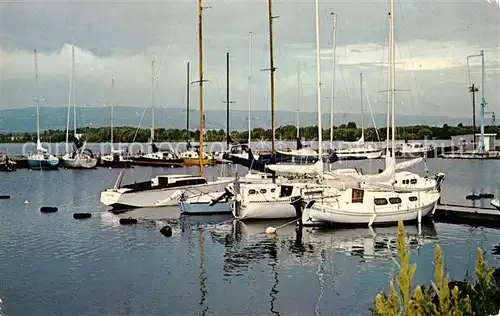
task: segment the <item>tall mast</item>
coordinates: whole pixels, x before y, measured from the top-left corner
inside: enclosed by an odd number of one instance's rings
[[[38,93],[39,87],[38,68],[38,64],[37,51],[38,50],[34,49],[34,58],[35,78],[35,101],[37,117],[37,150],[39,149],[40,141],[40,134],[39,109],[39,98]]]
[[[153,56],[151,64],[151,76],[152,74],[151,81],[151,106],[152,116],[151,135],[151,144],[155,143],[154,142],[155,130],[155,114],[154,97],[155,77],[155,61]]]
[[[73,100],[73,107],[74,133],[74,137],[77,138],[77,127],[76,108],[76,97],[75,70],[75,53],[74,46],[72,46],[72,72],[73,82],[72,86]]]
[[[73,89],[74,63],[74,47],[72,47],[72,60],[70,76],[69,82],[68,101],[67,117],[66,132],[66,152],[70,151],[69,150],[69,145],[68,147],[69,139],[70,119],[71,110],[72,98]]]
[[[230,95],[230,88],[229,90],[230,83],[229,78],[230,74],[229,67],[230,60],[229,59],[229,52],[227,52],[226,55],[226,102],[225,100],[226,106],[226,130],[227,136],[226,134],[227,144],[227,150],[229,150],[230,142],[229,140],[230,136],[230,106],[229,108],[230,102],[231,104],[229,93]]]
[[[296,118],[296,139],[299,140],[300,136],[300,112],[301,92],[301,75],[300,64],[300,60],[297,60],[297,69],[298,73],[297,78],[297,99]]]
[[[395,132],[396,128],[395,119],[395,30],[394,25],[395,21],[394,14],[394,0],[391,0],[391,6],[390,10],[391,14],[391,45],[390,50],[391,48],[391,89],[392,125],[392,145],[391,143],[393,153],[392,158],[394,164],[395,162],[395,156],[394,152],[395,148]],[[394,184],[395,178],[395,172],[392,172],[391,180]]]
[[[113,76],[111,80],[111,100],[110,104],[111,108],[111,129],[110,133],[111,143],[111,151],[113,151],[113,145],[114,139],[113,135],[114,121],[114,97],[115,81],[115,77]]]
[[[275,142],[276,138],[275,129],[275,120],[274,87],[274,74],[275,70],[274,63],[274,58],[273,51],[274,53],[273,42],[273,25],[272,4],[272,0],[268,0],[268,8],[269,30],[269,43],[270,65],[270,76],[271,110],[271,118],[272,140],[272,145],[271,149],[273,158],[275,154]]]
[[[484,55],[484,51],[482,50],[480,51],[481,61],[482,85],[482,87],[481,91],[482,97],[480,107],[480,153],[484,153],[485,149],[484,142],[484,115],[486,103],[485,90],[485,68]]]
[[[360,73],[360,97],[361,115],[361,125],[362,133],[361,137],[364,142],[364,111],[363,96],[364,98],[363,89],[363,75],[364,74]]]
[[[248,74],[248,144],[250,147],[251,137],[251,94],[252,74],[252,39],[253,33],[249,31],[249,44],[248,59],[249,63]]]
[[[319,1],[315,0],[315,13],[316,19],[315,17],[316,31],[316,63],[317,95],[317,103],[318,125],[318,156],[321,162],[322,156],[322,139],[321,108],[321,80],[320,47],[319,22]]]
[[[203,57],[202,34],[202,11],[203,9],[202,4],[202,0],[198,0],[198,44],[199,52],[198,50],[199,60],[199,106],[200,124],[199,147],[199,175],[203,176],[203,132],[204,128],[203,101]]]
[[[189,123],[190,101],[190,64],[191,63],[187,62],[186,79],[186,144],[187,148],[190,141],[189,127]]]
[[[388,55],[389,69],[387,79],[387,110],[386,133],[386,163],[389,156],[390,127],[391,105],[391,99],[392,91],[391,93],[392,73],[391,69],[392,57],[392,17],[390,12],[388,15],[388,23],[389,23],[388,27],[389,31],[388,46]],[[391,150],[393,156],[394,147]],[[386,165],[387,168],[387,162]]]
[[[333,31],[332,46],[332,81],[331,94],[330,115],[330,148],[333,149],[333,138],[334,116],[335,93],[335,89],[336,57],[336,37],[337,19],[337,15],[332,12],[331,14],[333,17],[333,26],[332,33]]]

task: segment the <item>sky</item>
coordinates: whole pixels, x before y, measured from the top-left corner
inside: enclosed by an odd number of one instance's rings
[[[197,1],[104,1],[32,0],[1,3],[1,61],[0,109],[31,106],[36,93],[33,49],[38,51],[39,85],[38,92],[41,105],[68,106],[72,45],[75,49],[75,103],[84,106],[104,106],[110,103],[125,106],[151,106],[153,93],[156,107],[184,107],[186,102],[186,62],[190,62],[190,80],[198,79]],[[397,114],[428,115],[442,115],[452,117],[467,117],[471,115],[471,98],[468,92],[469,80],[481,88],[480,58],[471,58],[468,72],[466,56],[478,54],[482,48],[485,54],[487,111],[500,111],[500,6],[497,0],[403,0],[395,2],[396,72]],[[387,75],[388,1],[319,0],[322,112],[330,111],[333,84],[335,113],[358,113],[361,108],[360,72],[363,77],[365,111],[385,113],[387,101]],[[269,71],[269,52],[268,3],[262,0],[242,1],[203,0],[203,59],[204,78],[210,80],[204,84],[204,108],[224,110],[226,95],[226,53],[230,52],[230,98],[234,109],[249,109],[249,68],[251,72],[251,109],[270,109]],[[314,1],[273,1],[273,24],[276,89],[276,110],[316,111],[316,54]],[[335,78],[333,83],[333,19],[332,11],[337,17],[335,60]],[[193,83],[190,87],[191,107],[198,107],[199,87]],[[155,88],[151,90],[153,58],[155,62]],[[114,76],[115,88],[111,90],[111,80]],[[249,58],[251,32],[251,64]]]

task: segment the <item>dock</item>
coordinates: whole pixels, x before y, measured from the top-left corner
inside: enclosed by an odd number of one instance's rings
[[[436,221],[445,222],[469,224],[475,226],[500,227],[500,211],[492,207],[490,208],[452,204],[438,204],[433,217]]]

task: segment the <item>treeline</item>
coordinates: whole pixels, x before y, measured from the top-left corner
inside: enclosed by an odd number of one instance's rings
[[[441,127],[420,125],[398,127],[395,134],[399,140],[413,140],[434,139],[445,140],[457,135],[472,134],[473,127],[460,124],[453,126],[445,124]],[[114,142],[147,142],[150,137],[150,130],[127,127],[115,127],[113,131]],[[355,141],[361,137],[361,130],[353,121],[333,128],[333,140]],[[83,134],[87,142],[109,142],[111,138],[110,127],[104,127],[96,128],[86,127],[77,130],[77,134]],[[155,133],[156,141],[181,142],[187,139],[186,129],[176,129],[156,128]],[[5,133],[0,135],[0,143],[20,143],[36,141],[36,133]],[[66,138],[66,130],[48,130],[41,133],[41,139],[45,142],[64,142]],[[296,140],[296,126],[288,125],[276,128],[276,140]],[[377,138],[377,129],[368,127],[365,131],[365,141],[382,141],[386,139],[386,128],[379,128]],[[226,141],[226,132],[222,129],[217,130],[205,130],[204,141]],[[251,134],[253,140],[260,140],[269,141],[272,137],[272,129],[254,128]],[[300,138],[308,140],[316,140],[318,136],[317,126],[300,127]],[[246,141],[248,137],[248,131],[231,131],[231,138],[236,141]],[[500,126],[485,126],[485,133],[500,133]],[[194,130],[189,132],[189,140],[196,142],[199,136],[199,130]],[[323,129],[323,140],[330,140],[330,129]]]

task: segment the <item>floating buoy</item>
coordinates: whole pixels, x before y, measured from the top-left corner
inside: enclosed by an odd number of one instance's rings
[[[125,225],[137,224],[137,219],[135,219],[130,217],[128,218],[122,218],[119,220],[120,224]]]
[[[25,205],[28,205],[29,203],[28,199],[27,201],[26,199],[24,202]]]
[[[74,213],[73,216],[74,219],[86,219],[91,218],[92,214],[90,213]]]
[[[172,229],[171,227],[167,225],[162,228],[161,227],[160,233],[164,235],[166,237],[171,237],[172,235]]]
[[[10,195],[0,195],[0,199],[10,199]]]
[[[56,207],[41,207],[40,210],[40,212],[45,213],[53,213],[58,211],[58,208]]]
[[[470,194],[472,195],[467,195],[465,198],[469,200],[477,200],[482,198],[480,196],[475,194]]]
[[[490,193],[483,193],[485,194],[480,194],[479,196],[484,199],[490,199],[494,198],[494,195]]]
[[[270,226],[266,228],[265,233],[267,234],[271,234],[271,235],[276,233],[276,228],[271,226]]]

